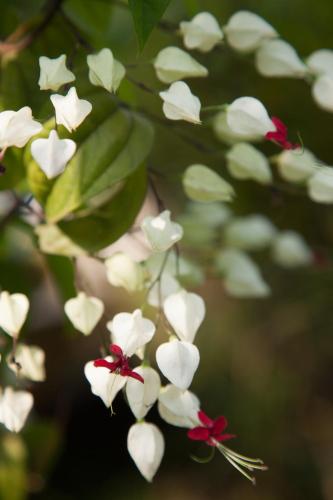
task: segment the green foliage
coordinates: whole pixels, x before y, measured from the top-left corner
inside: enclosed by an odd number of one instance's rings
[[[140,48],[142,50],[147,40],[153,29],[159,21],[164,13],[170,2],[170,0],[128,0],[129,7],[131,11],[133,18],[136,32]]]

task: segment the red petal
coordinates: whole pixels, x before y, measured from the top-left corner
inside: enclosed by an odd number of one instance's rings
[[[123,352],[121,348],[117,345],[113,344],[111,344],[109,348],[111,353],[112,353],[119,357],[123,357]]]
[[[217,434],[221,434],[227,426],[228,424],[227,418],[223,416],[219,416],[214,422],[213,427],[213,431],[214,435]]]
[[[189,430],[187,434],[188,438],[192,440],[207,441],[209,438],[209,430],[206,428],[199,426]]]
[[[201,410],[198,413],[198,417],[201,422],[205,427],[209,427],[209,428],[213,426],[214,425],[214,421],[209,417]]]
[[[220,434],[222,435],[215,437],[214,435],[214,439],[219,442],[223,442],[234,438],[236,437],[236,435],[230,434]]]
[[[127,376],[135,379],[141,382],[142,383],[144,383],[144,380],[142,376],[135,372],[129,369],[121,369],[120,374],[123,376]]]
[[[116,369],[115,363],[114,362],[110,362],[104,359],[98,359],[94,361],[94,366],[97,367],[104,367],[112,371]]]
[[[272,117],[271,119],[275,126],[277,131],[283,135],[285,138],[287,134],[287,128],[285,124],[278,118],[276,117]]]

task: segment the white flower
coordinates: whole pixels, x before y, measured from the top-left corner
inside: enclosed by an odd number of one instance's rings
[[[161,344],[156,351],[156,359],[158,367],[166,378],[177,387],[185,390],[190,386],[194,375],[198,367],[200,359],[199,351],[196,346],[188,342],[175,340],[171,340],[169,342]]]
[[[48,139],[42,138],[34,140],[31,145],[31,153],[34,159],[48,178],[51,179],[63,172],[68,162],[76,152],[76,146],[75,142],[69,139],[59,139],[57,132],[55,130],[51,130]]]
[[[313,74],[317,76],[324,75],[329,75],[333,78],[333,50],[325,49],[321,49],[314,52],[307,58],[306,62],[310,70]]]
[[[262,298],[267,296],[270,292],[269,286],[265,283],[261,275],[258,267],[247,254],[239,250],[233,249],[228,249],[221,252],[217,257],[216,263],[217,267],[224,275],[223,283],[226,290],[231,296],[242,298]]]
[[[152,321],[143,317],[141,310],[137,309],[132,313],[120,313],[114,316],[113,320],[107,323],[107,328],[112,334],[112,342],[121,348],[126,356],[131,356],[139,349],[151,340],[155,333],[156,328]]]
[[[161,50],[154,61],[154,66],[158,79],[164,83],[171,83],[184,78],[195,77],[204,77],[208,75],[208,70],[191,56],[186,52],[176,47],[170,46],[172,47],[167,47]]]
[[[223,33],[215,17],[211,14],[207,12],[201,12],[194,17],[190,22],[184,21],[180,23],[180,32],[183,37],[183,42],[186,48],[191,49],[197,49],[203,52],[207,52],[213,49],[223,38]]]
[[[126,385],[126,394],[129,405],[133,413],[137,420],[143,419],[157,400],[159,395],[161,384],[159,374],[152,368],[145,366],[139,366],[132,371],[141,375],[145,382],[138,384],[136,379],[130,378],[129,377]]]
[[[22,376],[30,380],[38,382],[40,381],[44,381],[46,377],[44,364],[45,362],[45,354],[44,350],[37,346],[18,344],[15,351],[15,362],[13,362],[11,353],[7,358],[8,365],[18,376]]]
[[[227,109],[227,122],[230,129],[239,134],[245,134],[253,139],[258,139],[262,138],[270,131],[275,131],[275,127],[266,110],[262,103],[258,99],[251,97],[241,97],[232,102]]]
[[[229,45],[235,49],[244,52],[250,52],[256,49],[261,44],[263,40],[277,37],[279,35],[274,28],[261,17],[248,11],[238,11],[229,20],[227,25],[224,28]]]
[[[214,117],[212,121],[212,126],[216,136],[218,139],[226,144],[231,145],[243,141],[251,141],[257,139],[257,137],[253,138],[253,134],[246,134],[237,133],[229,127],[227,120],[227,114],[226,109],[217,113]]]
[[[71,71],[67,69],[66,64],[66,55],[62,55],[57,58],[50,58],[43,56],[39,57],[40,75],[38,83],[41,90],[50,90],[57,91],[62,85],[66,84],[75,80],[75,75]]]
[[[7,333],[13,337],[17,337],[26,319],[28,313],[29,307],[29,301],[27,297],[23,294],[18,293],[10,294],[6,291],[2,291],[0,295],[0,327]]]
[[[193,95],[188,85],[182,81],[179,81],[172,83],[168,90],[160,92],[159,94],[163,101],[163,112],[168,119],[175,120],[184,120],[196,124],[200,124],[200,114],[201,104],[199,98]]]
[[[114,58],[111,50],[105,47],[96,54],[87,56],[87,62],[89,69],[89,80],[93,85],[100,86],[111,92],[116,92],[121,82],[125,75],[125,67],[118,61]]]
[[[272,175],[268,161],[265,155],[251,145],[246,143],[238,143],[229,150],[226,155],[227,163],[227,167],[231,175],[238,179],[252,179],[262,184],[269,184],[272,180]]]
[[[56,119],[57,124],[65,126],[70,133],[77,128],[84,120],[91,111],[93,107],[89,101],[78,98],[77,92],[75,87],[71,87],[66,96],[64,96],[57,94],[53,94],[50,98],[55,109]]]
[[[290,182],[305,182],[311,175],[315,173],[318,168],[317,161],[314,155],[309,150],[305,149],[301,153],[300,151],[286,150],[282,151],[275,159],[279,172],[282,178]]]
[[[124,287],[129,292],[134,292],[143,288],[144,277],[144,273],[141,265],[133,260],[126,254],[122,252],[117,252],[106,260],[105,262],[107,278],[111,285],[118,287]]]
[[[161,307],[167,297],[172,294],[178,291],[181,287],[177,280],[168,272],[164,271],[159,281],[154,284],[150,290],[148,296],[147,300],[149,304],[155,307]]]
[[[175,223],[170,220],[170,211],[166,210],[155,217],[148,216],[142,221],[141,227],[152,249],[157,252],[163,252],[167,250],[182,238],[183,234],[183,229],[179,224]]]
[[[17,111],[4,111],[0,113],[0,149],[5,149],[12,146],[20,147],[24,147],[31,137],[41,132],[43,128],[41,124],[33,120],[31,108],[26,106]]]
[[[313,201],[321,203],[333,203],[333,167],[321,167],[317,169],[315,174],[309,178],[307,182],[308,192],[309,196]]]
[[[276,234],[276,229],[268,218],[259,214],[255,214],[247,216],[234,218],[225,228],[224,237],[226,245],[230,247],[235,247],[244,250],[258,250],[263,249],[271,244]]]
[[[333,76],[329,75],[323,74],[316,79],[312,87],[312,94],[315,101],[319,107],[329,112],[333,112]]]
[[[89,297],[83,292],[79,292],[77,297],[68,300],[65,304],[64,308],[66,314],[76,329],[85,335],[89,335],[93,330],[102,317],[104,310],[104,305],[102,301],[95,297]]]
[[[184,391],[171,384],[169,384],[161,389],[159,397],[158,409],[161,417],[168,423],[179,427],[192,428],[198,419],[197,414],[200,408],[200,402],[195,394],[187,390]]]
[[[121,376],[116,373],[110,373],[109,370],[94,365],[94,361],[89,361],[85,366],[84,371],[85,375],[91,386],[91,390],[93,394],[101,398],[106,406],[106,407],[110,407],[118,392],[123,388],[127,381],[127,377]],[[114,359],[108,355],[105,359],[111,363]]]
[[[258,72],[264,76],[269,77],[289,77],[302,78],[306,75],[308,71],[307,67],[299,57],[293,46],[282,40],[269,40],[262,43],[256,52],[256,57],[255,59]]]
[[[33,398],[32,394],[26,391],[15,391],[10,387],[6,387],[0,398],[0,422],[4,424],[6,428],[12,432],[18,432],[22,429],[31,410],[33,405]]]
[[[143,477],[149,482],[151,482],[159,467],[164,454],[165,445],[163,436],[158,427],[153,424],[145,422],[133,424],[129,430],[127,441],[127,445],[129,453]]]
[[[275,262],[284,267],[289,268],[308,265],[312,260],[312,252],[300,234],[293,231],[285,231],[280,233],[279,233],[273,243],[272,252],[272,256]]]
[[[196,164],[188,167],[183,176],[183,187],[188,197],[193,200],[203,202],[224,201],[231,201],[235,195],[235,192],[232,186],[213,170],[204,165]]]
[[[194,293],[190,293],[183,289],[167,297],[163,305],[163,309],[166,317],[180,339],[188,342],[193,343],[195,337],[198,330],[204,319],[206,310],[204,301],[200,296]]]

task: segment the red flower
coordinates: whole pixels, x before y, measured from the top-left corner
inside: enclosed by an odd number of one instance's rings
[[[274,142],[286,150],[292,150],[300,148],[300,144],[296,143],[292,143],[288,141],[288,130],[286,126],[280,119],[276,117],[272,117],[271,119],[275,126],[276,130],[266,133],[265,138],[270,141]]]
[[[223,434],[223,432],[226,428],[228,424],[227,420],[223,415],[214,420],[208,417],[201,409],[198,413],[198,417],[202,425],[189,430],[187,436],[188,434],[189,439],[194,440],[205,441],[208,445],[212,446],[216,446],[218,442],[222,442],[237,437],[232,434]]]
[[[124,356],[122,349],[118,346],[113,344],[109,347],[111,353],[118,359],[111,362],[104,359],[98,359],[94,361],[94,366],[99,367],[103,367],[109,369],[111,373],[117,372],[119,375],[133,378],[143,383],[144,383],[144,379],[137,373],[132,370],[129,365],[128,358],[125,354]]]

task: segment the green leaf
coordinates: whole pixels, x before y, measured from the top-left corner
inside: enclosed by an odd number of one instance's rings
[[[171,0],[128,0],[129,7],[131,11],[133,18],[136,32],[140,48],[141,51],[153,29],[161,18],[169,4]]]
[[[114,242],[121,236],[131,227],[142,204],[145,196],[147,183],[146,169],[142,166],[128,177],[122,188],[111,200],[100,207],[90,215],[81,217],[67,221],[63,221],[58,224],[60,230],[64,233],[77,245],[89,252],[94,252],[98,251]]]

